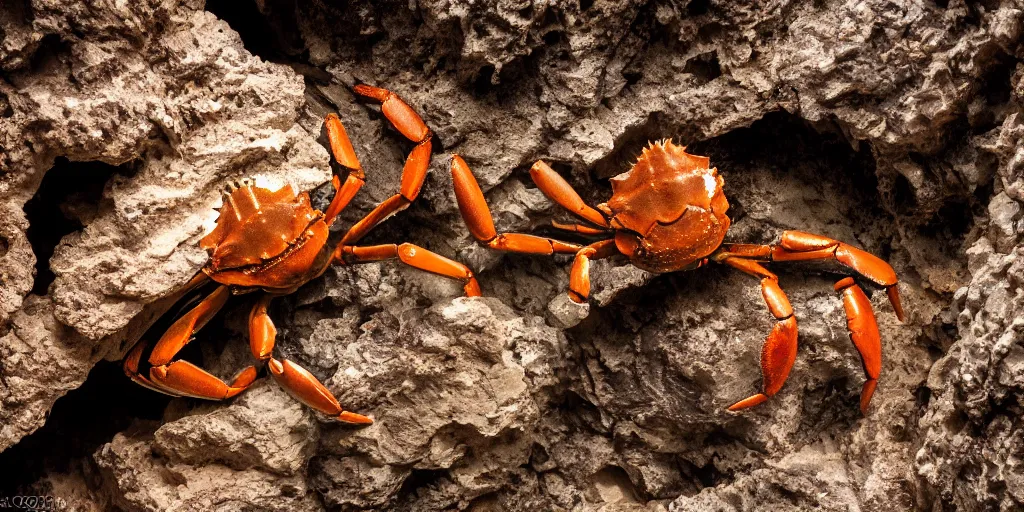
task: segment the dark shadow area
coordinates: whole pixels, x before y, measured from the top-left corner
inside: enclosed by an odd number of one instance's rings
[[[62,156],[46,174],[36,193],[23,208],[30,226],[26,234],[36,258],[36,270],[33,288],[33,293],[41,296],[46,294],[55,277],[49,266],[49,260],[63,237],[84,227],[78,216],[82,207],[95,209],[100,202],[105,185],[114,174],[131,175],[131,164],[114,166],[100,162],[72,162]]]
[[[721,67],[716,52],[708,52],[690,59],[684,68],[684,72],[695,75],[698,84],[702,85],[707,83],[722,75]]]
[[[47,474],[76,472],[74,465],[89,460],[100,447],[113,439],[114,435],[127,429],[138,420],[161,420],[172,397],[149,389],[135,383],[124,374],[121,361],[99,361],[91,371],[82,386],[69,392],[55,402],[43,426],[0,454],[0,496],[25,495],[35,492],[34,485]],[[204,359],[217,357],[231,343],[241,344],[240,352],[249,353],[245,341],[225,323],[225,319],[234,318],[251,307],[250,297],[232,297],[219,314],[194,336],[193,340],[181,350],[176,358],[191,361],[224,378],[229,376],[203,365]],[[214,282],[182,295],[139,339],[149,347],[166,332],[173,322],[187,312],[217,286]],[[185,398],[193,406],[209,402],[204,400]],[[232,376],[240,368],[231,368]]]
[[[295,3],[290,0],[267,0],[261,3],[265,12],[261,12],[255,1],[210,0],[206,4],[206,10],[225,22],[238,33],[246,50],[266,61],[278,63],[286,63],[304,55],[305,49],[295,17]],[[270,24],[269,19],[274,19],[274,25]]]
[[[416,502],[431,501],[436,500],[435,496],[441,488],[452,486],[451,478],[448,470],[440,469],[414,469],[405,480],[395,496],[396,509]]]
[[[116,433],[125,429],[136,419],[159,420],[170,398],[132,383],[123,373],[119,362],[102,361],[93,368],[84,384],[56,401],[44,426],[0,454],[0,497],[32,493],[27,489],[48,472],[69,472],[72,461],[89,456],[102,445],[110,441]]]

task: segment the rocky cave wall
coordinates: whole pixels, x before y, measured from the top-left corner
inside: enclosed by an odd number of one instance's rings
[[[753,510],[1012,510],[1024,505],[1020,408],[1024,389],[1024,267],[1021,33],[1024,11],[1018,2],[777,1],[755,8],[743,2],[606,1],[356,2],[150,0],[136,3],[14,0],[0,7],[0,452],[6,493],[60,495],[74,510]],[[206,260],[198,246],[225,182],[247,176],[314,189],[332,173],[320,125],[327,111],[340,113],[370,179],[344,217],[347,225],[395,191],[407,147],[371,104],[355,100],[348,88],[359,81],[391,88],[421,113],[440,143],[418,202],[366,239],[371,242],[411,241],[469,264],[479,274],[485,298],[462,299],[459,285],[391,263],[336,268],[271,308],[280,331],[278,351],[313,370],[349,409],[374,416],[374,426],[356,430],[319,419],[269,381],[224,404],[165,398],[132,385],[113,364],[174,300],[174,293]],[[882,293],[872,294],[883,338],[884,374],[868,415],[856,411],[862,373],[829,268],[776,266],[800,321],[800,351],[788,384],[769,403],[739,415],[724,408],[758,388],[758,349],[772,322],[751,278],[721,267],[655,277],[615,260],[595,263],[593,304],[577,308],[566,299],[568,259],[501,255],[474,245],[458,215],[446,164],[456,151],[470,163],[485,190],[499,230],[540,232],[558,213],[530,182],[526,168],[539,157],[551,162],[593,204],[609,197],[608,178],[626,169],[646,142],[668,136],[709,157],[725,179],[734,224],[728,240],[769,243],[784,229],[801,229],[848,241],[888,259],[900,275],[908,321],[897,323]],[[190,354],[225,377],[247,363],[244,296],[199,334]]]

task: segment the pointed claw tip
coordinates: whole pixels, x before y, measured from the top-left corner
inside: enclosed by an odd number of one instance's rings
[[[336,420],[346,423],[357,425],[369,425],[375,423],[371,418],[352,412],[345,411],[337,416]]]
[[[464,291],[467,297],[478,297],[482,295],[482,292],[478,282],[474,278],[464,286]]]
[[[862,389],[860,405],[861,414],[866,416],[869,408],[870,402],[878,382],[876,379],[872,379],[865,382]]]
[[[450,167],[454,175],[456,170],[456,166],[464,168],[468,168],[468,167],[464,159],[457,153],[453,153],[450,159]]]
[[[898,284],[894,284],[886,289],[886,291],[898,320],[903,323],[906,317],[902,306],[898,288]]]
[[[745,409],[758,405],[764,402],[768,399],[768,396],[762,393],[760,393],[737,402],[727,409],[732,412],[736,412]]]

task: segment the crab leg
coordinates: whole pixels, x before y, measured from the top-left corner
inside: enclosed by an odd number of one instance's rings
[[[733,267],[753,276],[761,278],[761,287],[762,295],[771,313],[777,321],[763,344],[760,363],[763,381],[762,392],[751,396],[730,406],[729,411],[735,411],[755,406],[762,403],[779,391],[785,382],[795,361],[797,350],[797,338],[798,331],[796,319],[787,297],[778,284],[777,276],[756,262],[732,257],[727,257],[716,261]]]
[[[460,156],[454,154],[451,164],[451,168],[457,200],[462,217],[473,236],[483,245],[499,250],[532,254],[575,253],[584,248],[578,244],[570,243],[548,238],[516,233],[506,233],[498,234],[495,229],[491,215],[482,191],[468,166]]]
[[[860,408],[862,413],[866,413],[880,375],[881,365],[881,340],[875,316],[869,300],[861,288],[856,284],[852,278],[848,277],[836,283],[835,290],[841,292],[847,317],[847,321],[850,337],[861,357],[864,371],[867,379],[863,386],[860,401]]]
[[[723,246],[722,252],[716,253],[713,259],[724,262],[746,262],[743,264],[755,264],[750,260],[775,261],[790,261],[833,258],[879,284],[889,283],[888,294],[898,318],[902,320],[903,312],[899,299],[895,274],[889,265],[872,255],[843,243],[814,235],[793,231],[786,231],[779,246],[748,244],[734,244]],[[848,276],[836,283],[835,290],[842,294],[850,336],[862,360],[863,368],[867,379],[862,388],[860,406],[862,413],[866,412],[880,376],[881,364],[881,340],[876,319],[870,302],[864,291]],[[806,252],[794,252],[801,248],[806,248]],[[816,248],[815,244],[826,248]]]
[[[400,245],[390,244],[371,246],[340,246],[335,252],[333,262],[337,264],[353,264],[393,259],[397,259],[406,264],[419,269],[439,275],[464,281],[464,290],[467,296],[481,296],[481,291],[479,285],[471,270],[463,264],[447,258],[415,245],[405,243]]]
[[[904,313],[898,291],[898,280],[895,272],[889,264],[872,254],[839,241],[818,235],[797,231],[784,231],[778,245],[741,244],[725,244],[719,252],[724,256],[734,256],[761,261],[798,261],[832,259],[847,267],[852,269],[885,289],[898,319],[903,321]]]
[[[573,263],[570,275],[569,296],[574,302],[583,303],[587,300],[590,290],[589,263],[592,260],[606,258],[620,253],[613,239],[609,239],[593,243],[578,251]]]
[[[362,96],[371,98],[381,103],[381,111],[400,133],[412,142],[419,143],[429,138],[429,129],[416,112],[396,94],[386,89],[362,84],[353,87],[354,92]]]
[[[552,227],[559,230],[573,232],[586,236],[607,235],[611,233],[610,229],[598,228],[580,224],[566,224],[555,221],[552,221]]]
[[[243,370],[228,384],[189,362],[173,359],[191,339],[195,332],[202,328],[223,306],[230,293],[227,286],[220,286],[173,324],[153,347],[144,364],[142,359],[146,349],[144,342],[136,345],[125,360],[124,369],[130,378],[148,388],[175,396],[186,396],[216,400],[230,398],[245,390],[256,379],[256,368],[251,366]],[[150,365],[148,377],[139,370],[145,365]]]
[[[344,183],[341,183],[339,175],[333,176],[332,183],[335,189],[335,195],[325,213],[324,221],[329,227],[336,217],[350,202],[365,182],[365,175],[342,123],[336,114],[332,113],[325,118],[325,125],[332,153],[336,161],[348,170],[348,174]]]
[[[254,356],[261,361],[266,361],[271,374],[283,389],[295,398],[306,405],[343,422],[355,424],[370,424],[374,422],[369,418],[356,413],[344,411],[335,397],[319,380],[308,371],[287,359],[279,360],[273,357],[272,353],[276,336],[276,329],[266,310],[272,296],[264,295],[254,307],[250,315],[250,343]]]
[[[595,225],[606,228],[610,227],[608,220],[601,212],[585,204],[579,195],[566,180],[541,159],[533,164],[530,170],[531,177],[540,190],[550,199],[578,217]]]
[[[364,85],[358,85],[353,88],[356,93],[379,101],[384,115],[398,131],[411,141],[417,144],[410,153],[403,169],[400,191],[380,204],[362,219],[352,226],[342,240],[342,245],[351,245],[358,241],[377,225],[392,215],[408,207],[417,197],[427,174],[432,150],[431,133],[418,114],[396,94],[385,89]]]

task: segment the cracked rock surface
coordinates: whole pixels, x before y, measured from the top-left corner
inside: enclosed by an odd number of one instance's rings
[[[474,510],[658,511],[807,510],[1013,510],[1024,507],[1024,446],[1020,416],[1024,390],[1024,68],[1020,67],[1024,7],[1016,2],[781,1],[764,8],[723,1],[507,1],[333,2],[290,0],[109,2],[18,0],[0,5],[0,466],[6,469],[1,494],[60,495],[73,510]],[[432,166],[417,202],[366,238],[367,244],[409,241],[469,264],[482,282],[484,298],[462,298],[459,284],[389,262],[335,268],[269,308],[279,330],[277,352],[309,369],[351,410],[374,417],[375,424],[360,430],[330,422],[294,401],[269,378],[226,403],[162,398],[117,375],[116,361],[170,307],[177,291],[207,260],[197,241],[210,228],[223,186],[244,177],[313,190],[333,171],[319,126],[326,112],[339,112],[369,179],[342,218],[343,229],[397,190],[408,145],[371,104],[354,99],[348,87],[361,82],[390,88],[418,111],[437,136]],[[724,408],[759,389],[759,346],[773,323],[754,279],[718,265],[682,273],[655,276],[615,259],[594,262],[592,303],[579,307],[566,298],[569,258],[504,255],[475,245],[459,217],[447,167],[449,153],[463,155],[484,187],[498,230],[552,235],[550,221],[568,219],[533,186],[526,171],[539,157],[549,162],[593,205],[610,197],[609,178],[627,169],[648,141],[669,137],[710,159],[723,176],[733,222],[727,241],[770,244],[787,228],[823,234],[879,254],[897,270],[908,319],[898,323],[883,293],[871,293],[883,341],[883,375],[867,416],[856,409],[864,371],[846,332],[842,302],[831,289],[840,269],[827,265],[773,265],[799,319],[800,349],[788,383],[771,401],[738,415]],[[239,295],[196,338],[186,355],[223,378],[249,363],[246,318],[253,298]]]

